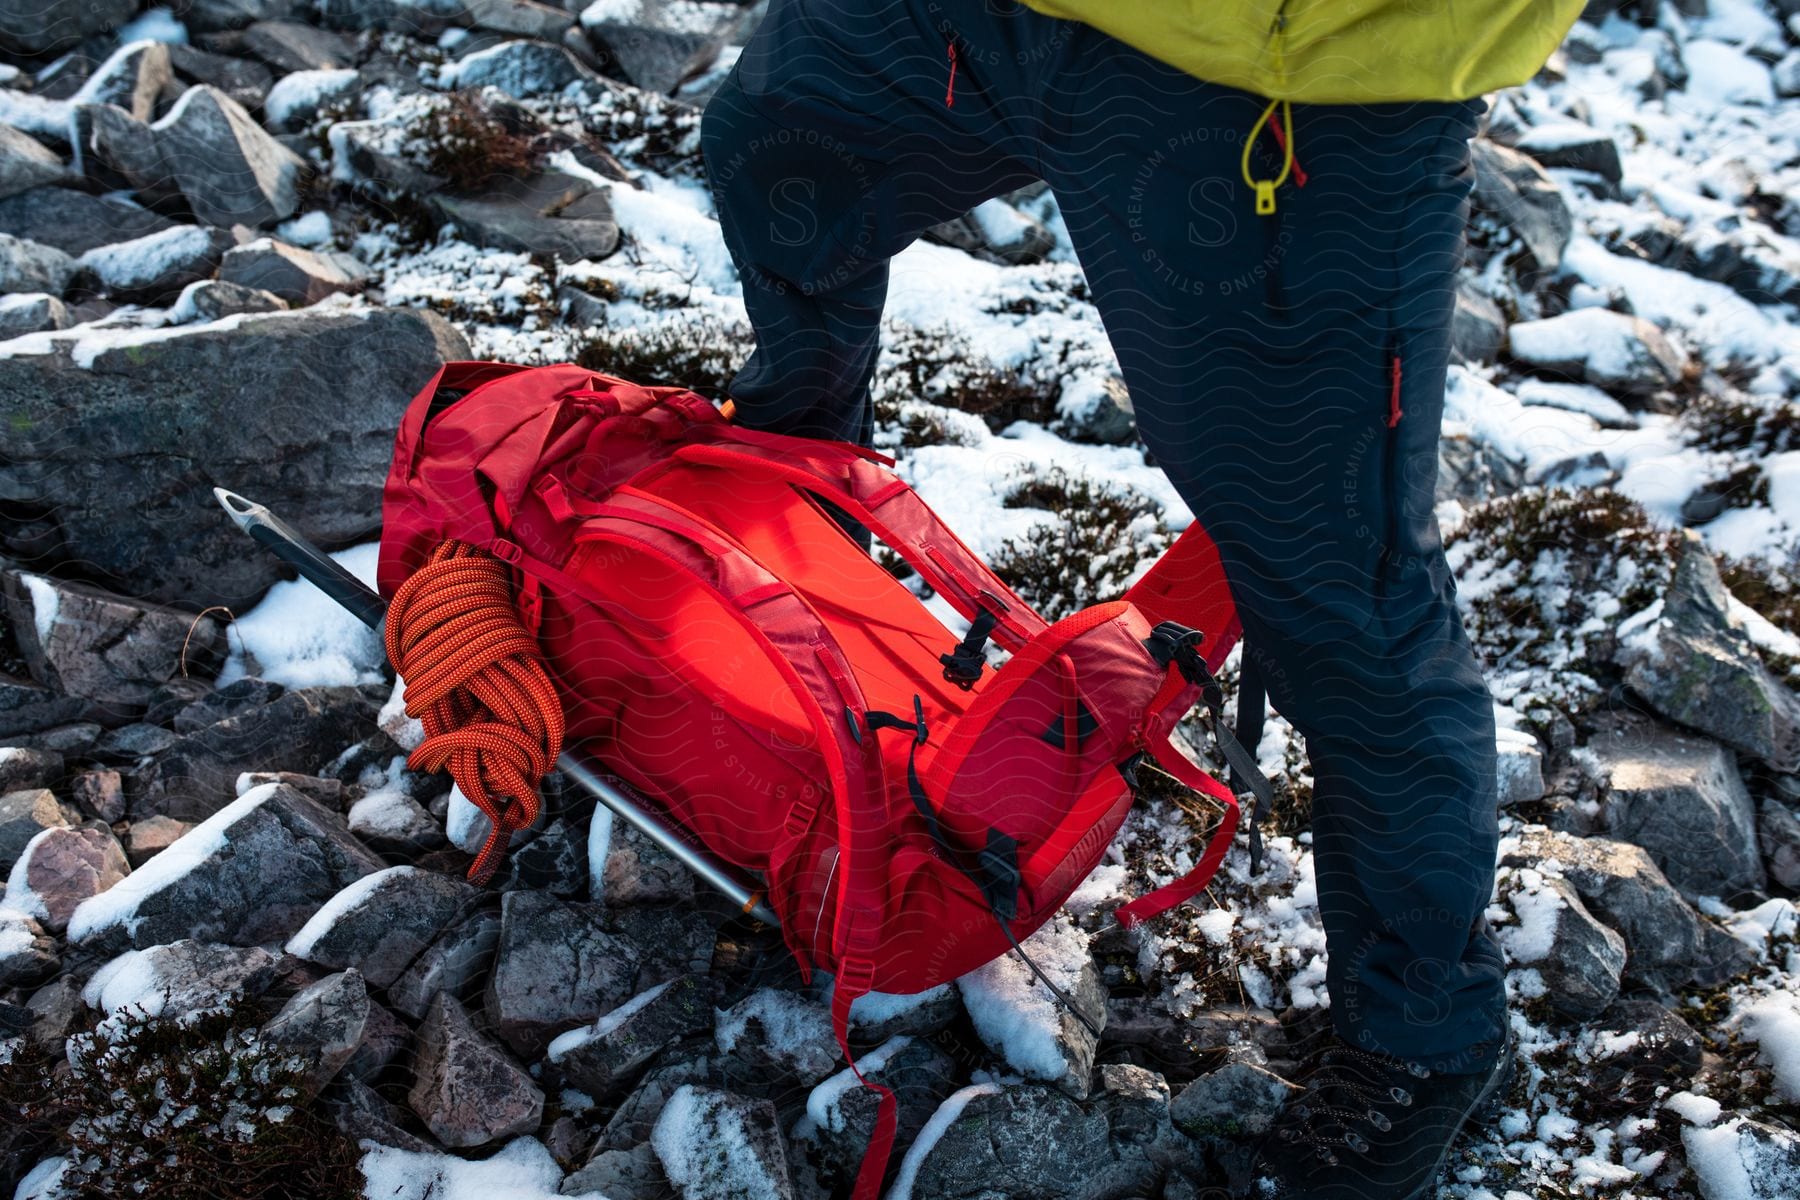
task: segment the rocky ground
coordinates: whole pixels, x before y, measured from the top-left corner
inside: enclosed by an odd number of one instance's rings
[[[842,1190],[874,1120],[827,1031],[828,980],[802,987],[771,934],[732,915],[667,858],[552,777],[545,814],[490,889],[463,880],[482,820],[444,780],[404,770],[416,737],[374,639],[240,538],[210,501],[216,483],[264,500],[370,579],[380,491],[398,413],[442,358],[568,359],[717,396],[750,343],[739,291],[703,181],[697,114],[759,12],[717,0],[199,0],[140,11],[139,0],[0,0],[0,871],[0,1187],[22,1197],[219,1196],[820,1198]],[[1793,1197],[1800,1176],[1800,390],[1800,2],[1596,2],[1538,80],[1497,97],[1475,155],[1477,203],[1459,298],[1438,511],[1499,716],[1503,839],[1491,916],[1507,949],[1520,1068],[1497,1121],[1458,1146],[1444,1197]],[[903,1097],[893,1197],[1203,1197],[1229,1185],[1327,1015],[1303,745],[1274,717],[1258,750],[1281,792],[1261,876],[1238,850],[1205,900],[1128,935],[1103,921],[1113,904],[1184,869],[1209,816],[1176,789],[1149,788],[1111,856],[1030,947],[1051,976],[1108,1016],[1096,1040],[1010,957],[924,997],[870,997],[855,1012],[859,1066]],[[1026,188],[936,230],[896,260],[878,391],[881,441],[926,498],[1051,616],[1114,593],[1192,518],[1136,444],[1129,402],[1050,194]]]

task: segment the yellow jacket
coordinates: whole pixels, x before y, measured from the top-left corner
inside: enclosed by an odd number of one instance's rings
[[[1585,0],[1023,0],[1031,9],[1096,27],[1157,58],[1208,81],[1243,89],[1274,100],[1313,103],[1367,103],[1415,100],[1461,100],[1522,82],[1538,71],[1583,9]]]

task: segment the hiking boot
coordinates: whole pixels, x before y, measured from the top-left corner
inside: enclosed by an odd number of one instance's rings
[[[1495,1065],[1486,1072],[1451,1075],[1435,1073],[1421,1065],[1354,1047],[1338,1038],[1318,1054],[1302,1081],[1307,1086],[1284,1107],[1257,1150],[1247,1195],[1254,1200],[1411,1200],[1427,1196],[1447,1161],[1452,1143],[1466,1122],[1490,1118],[1511,1075],[1512,1045],[1510,1034]]]

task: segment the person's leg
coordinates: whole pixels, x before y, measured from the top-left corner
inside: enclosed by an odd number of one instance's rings
[[[755,331],[756,349],[728,387],[740,420],[753,428],[868,443],[873,433],[869,388],[876,361],[890,259],[929,227],[1036,177],[1030,106],[1019,103],[1018,38],[1059,25],[1046,17],[1009,25],[988,3],[948,14],[929,0],[893,0],[847,6],[822,0],[776,0],[702,118],[703,153],[725,240],[742,278],[746,308]],[[958,45],[953,105],[949,103],[952,40]]]
[[[1480,103],[1293,107],[1294,141],[1307,183],[1280,186],[1275,217],[1258,216],[1239,168],[1243,144],[1266,102],[1237,90],[1202,83],[1099,34],[1071,47],[1045,92],[1053,123],[1044,162],[1121,365],[1144,441],[1215,541],[1273,703],[1305,736],[1315,776],[1313,837],[1335,1025],[1348,1043],[1462,1073],[1492,1065],[1505,1022],[1501,960],[1481,918],[1491,893],[1496,836],[1492,705],[1459,620],[1431,506],[1454,288],[1471,180],[1466,152]],[[1251,157],[1255,175],[1274,176],[1281,161],[1266,130]]]

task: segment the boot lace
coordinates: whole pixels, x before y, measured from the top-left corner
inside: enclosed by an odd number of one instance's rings
[[[1359,1129],[1366,1125],[1384,1134],[1393,1127],[1387,1109],[1408,1107],[1414,1102],[1410,1082],[1429,1077],[1428,1068],[1350,1046],[1337,1046],[1323,1052],[1303,1094],[1290,1104],[1277,1137],[1297,1149],[1308,1149],[1329,1165],[1339,1165],[1339,1152],[1366,1153],[1372,1145]]]

